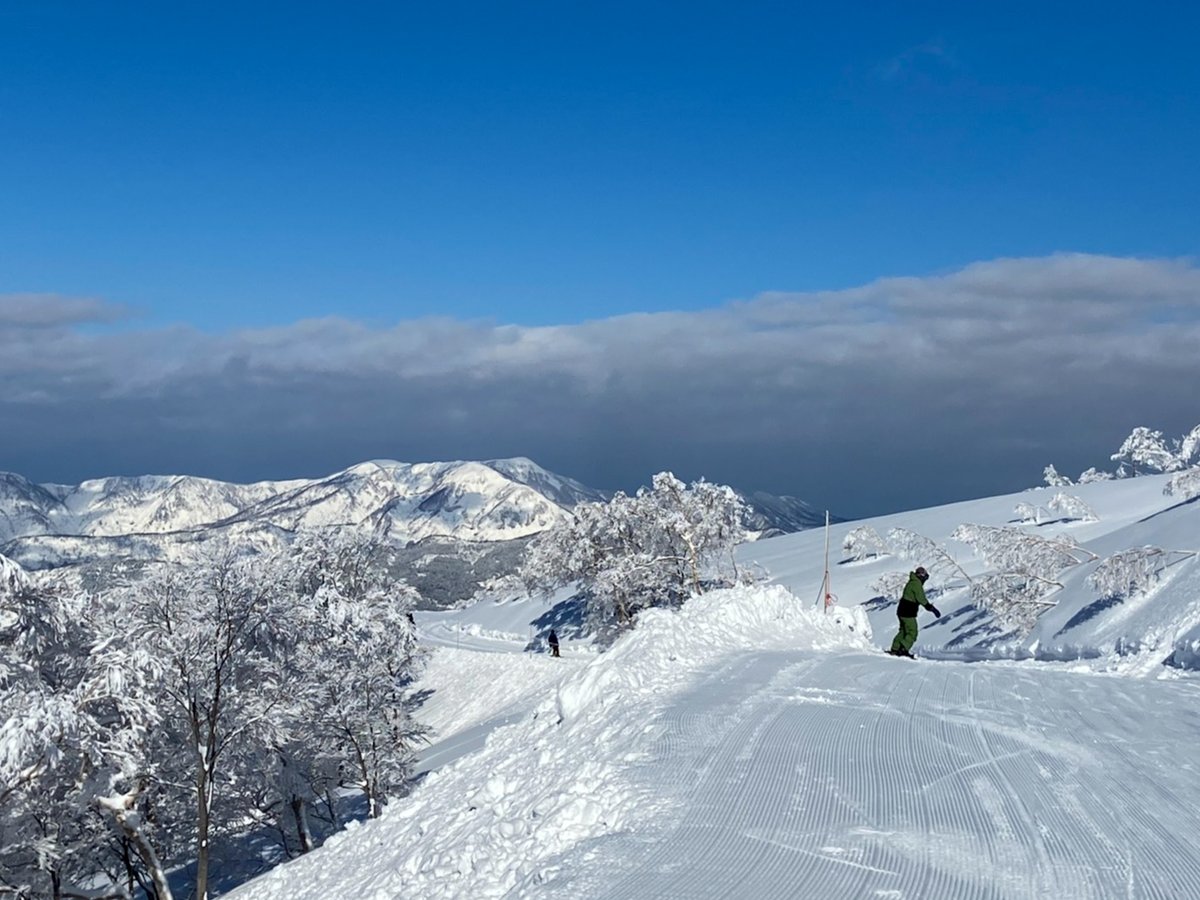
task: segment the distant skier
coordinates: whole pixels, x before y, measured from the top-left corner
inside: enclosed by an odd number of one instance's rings
[[[928,573],[924,567],[919,566],[911,573],[903,592],[897,608],[899,623],[899,629],[888,652],[892,655],[914,658],[911,651],[919,633],[917,616],[920,606],[924,607],[940,618],[940,611],[927,600],[923,586],[928,577]]]
[[[551,654],[554,657],[560,657],[559,646],[559,640],[556,632],[552,629],[549,634],[547,639]]]

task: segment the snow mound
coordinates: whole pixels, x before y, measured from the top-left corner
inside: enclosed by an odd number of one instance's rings
[[[274,900],[352,896],[368,898],[488,898],[555,881],[558,857],[582,841],[637,828],[662,812],[635,792],[626,773],[632,764],[648,755],[656,736],[655,716],[707,670],[732,653],[766,649],[869,649],[872,639],[866,615],[859,609],[833,609],[826,615],[779,585],[719,590],[694,599],[680,609],[643,612],[636,630],[566,679],[525,718],[491,733],[483,750],[433,773],[407,798],[392,803],[381,818],[334,836],[319,850],[267,873],[231,896]]]

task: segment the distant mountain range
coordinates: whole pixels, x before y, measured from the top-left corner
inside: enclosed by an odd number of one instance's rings
[[[513,566],[526,539],[555,525],[578,503],[605,500],[610,495],[548,471],[525,457],[475,462],[406,463],[384,460],[363,463],[321,479],[235,484],[191,476],[109,477],[74,485],[36,484],[16,474],[0,473],[0,552],[31,571],[80,566],[100,581],[115,563],[137,564],[182,558],[211,535],[225,534],[266,546],[282,542],[299,529],[340,525],[376,529],[408,549],[405,576],[440,604],[484,578]],[[757,493],[744,496],[752,509],[749,526],[761,535],[793,532],[823,523],[824,515],[796,498]]]

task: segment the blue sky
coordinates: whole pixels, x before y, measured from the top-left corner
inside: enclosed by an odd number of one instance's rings
[[[651,309],[699,308],[764,291],[848,287],[884,275],[925,274],[1000,255],[1036,255],[1059,250],[1176,256],[1196,253],[1200,71],[1194,60],[1195,14],[1054,4],[238,4],[8,4],[0,17],[0,165],[6,213],[0,222],[0,276],[6,290],[101,296],[132,305],[159,321],[185,320],[211,328],[284,321],[332,312],[389,320],[435,313],[540,324]]]
[[[3,4],[0,16],[0,297],[95,298],[108,312],[63,323],[73,336],[207,334],[237,342],[240,332],[334,316],[382,330],[429,316],[527,326],[567,325],[632,313],[701,312],[766,293],[853,290],[887,276],[937,278],[984,260],[1078,252],[1109,258],[1177,259],[1196,255],[1200,238],[1200,68],[1194,60],[1198,14],[1185,5],[965,4],[561,4],[127,4]],[[412,445],[380,437],[375,455],[414,453],[547,456],[517,440]],[[206,464],[177,450],[189,442],[176,433],[157,456],[114,447],[105,464],[161,470]],[[83,477],[86,464],[36,451],[0,463],[47,480]],[[351,459],[372,446],[333,447],[304,461],[275,458],[279,476]],[[606,477],[595,461],[549,452],[567,473]],[[230,458],[210,473],[247,478],[269,467]],[[805,492],[781,475],[760,488]],[[1182,426],[1190,413],[1173,409],[1162,427]],[[634,476],[612,470],[604,487],[621,486]],[[629,466],[654,466],[664,454],[637,456]]]

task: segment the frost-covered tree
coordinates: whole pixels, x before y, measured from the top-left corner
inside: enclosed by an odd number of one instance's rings
[[[208,865],[213,837],[292,814],[301,850],[314,845],[305,815],[319,790],[332,811],[334,789],[351,784],[363,789],[373,814],[408,782],[414,741],[426,730],[412,721],[407,690],[419,658],[408,614],[417,596],[410,587],[389,581],[384,549],[372,539],[325,534],[301,538],[290,552],[249,554],[221,545],[98,597],[38,587],[0,557],[0,892],[32,897],[143,897],[171,900],[166,869],[187,862],[196,864],[195,897],[208,895]]]
[[[92,638],[97,602],[55,586],[35,585],[0,558],[0,708],[6,716],[0,724],[0,885],[21,896],[130,896],[137,887],[162,900],[171,898],[165,877],[142,823],[131,820],[114,835],[105,803],[115,782],[134,770],[141,723],[153,718],[142,687],[153,668],[146,654],[129,654]],[[125,865],[107,869],[103,862],[122,857]]]
[[[1072,483],[1069,477],[1063,475],[1058,472],[1053,464],[1045,466],[1043,474],[1044,480],[1047,485],[1051,487],[1061,487],[1070,486]]]
[[[876,597],[884,597],[893,601],[899,600],[910,577],[909,573],[905,571],[897,571],[883,574],[870,584],[870,588]]]
[[[297,616],[292,597],[282,589],[287,573],[269,556],[241,556],[228,546],[218,546],[192,564],[167,567],[122,592],[119,618],[110,623],[109,641],[153,649],[166,672],[155,686],[157,723],[143,750],[147,767],[116,802],[135,808],[144,798],[159,805],[155,818],[165,824],[159,839],[177,851],[191,832],[190,847],[196,861],[196,898],[208,897],[208,869],[213,836],[236,827],[245,814],[238,804],[237,776],[246,756],[261,757],[264,749],[288,741],[290,725],[297,720],[297,686],[289,679]]]
[[[1097,470],[1094,466],[1082,472],[1077,482],[1082,485],[1096,482],[1113,480],[1116,477],[1111,473],[1104,471]]]
[[[1163,491],[1164,495],[1181,497],[1185,501],[1200,496],[1200,466],[1176,474],[1166,484]]]
[[[908,529],[897,527],[889,530],[887,537],[888,545],[894,554],[908,561],[922,565],[934,576],[945,577],[946,573],[956,572],[970,583],[971,579],[949,552],[930,539]]]
[[[379,539],[343,530],[307,534],[296,543],[290,561],[300,627],[297,644],[295,681],[304,688],[295,733],[302,736],[302,748],[280,748],[280,771],[292,778],[307,767],[309,784],[318,795],[326,790],[330,771],[344,772],[342,781],[363,791],[371,817],[379,815],[388,797],[403,792],[410,780],[415,748],[429,730],[412,719],[408,692],[423,659],[409,615],[419,599],[417,590],[388,576],[390,547]],[[294,789],[286,801],[295,814],[302,847],[311,845],[302,818],[303,795]]]
[[[1028,632],[1044,610],[1055,603],[1047,598],[1053,590],[1062,586],[1057,577],[1062,570],[1096,557],[1068,536],[1042,537],[1016,528],[963,524],[950,537],[971,546],[993,571],[973,582],[970,591],[972,603],[993,613],[999,621],[1021,632]]]
[[[1142,475],[1174,472],[1185,466],[1179,457],[1167,444],[1161,431],[1152,430],[1146,427],[1137,427],[1128,436],[1116,453],[1112,454],[1111,459],[1118,463],[1117,475],[1122,478]]]
[[[1040,577],[1049,578],[1069,567],[1097,557],[1066,534],[1049,537],[1031,534],[1018,528],[963,524],[954,531],[951,538],[969,545],[992,568],[1004,571],[1017,571],[1028,572]]]
[[[1167,551],[1155,546],[1145,546],[1140,548],[1132,548],[1112,555],[1101,562],[1089,577],[1088,582],[1099,593],[1105,597],[1127,598],[1148,592],[1160,582],[1168,566],[1183,559],[1194,556],[1194,552]]]
[[[1019,502],[1014,509],[1014,513],[1019,521],[1023,523],[1032,523],[1036,524],[1041,522],[1047,511],[1038,505],[1024,502]]]
[[[1180,439],[1177,457],[1183,466],[1195,466],[1200,465],[1200,425],[1196,425],[1187,435]]]
[[[871,526],[863,525],[854,528],[848,532],[843,542],[842,548],[852,561],[861,561],[890,553],[886,542]]]
[[[1049,598],[1048,592],[1055,585],[1026,573],[1016,572],[988,573],[976,579],[972,584],[969,595],[972,604],[991,613],[1000,623],[1022,634],[1027,634],[1035,625],[1041,614],[1056,604],[1055,600]]]
[[[1090,506],[1077,496],[1059,492],[1048,502],[1047,506],[1050,511],[1066,519],[1072,519],[1092,522],[1097,521],[1097,516]]]
[[[702,590],[709,573],[728,563],[733,580],[739,577],[731,549],[744,538],[743,519],[746,505],[732,489],[702,481],[686,485],[669,473],[656,474],[650,488],[642,488],[633,497],[620,493],[607,503],[584,503],[574,508],[570,519],[547,531],[530,545],[521,574],[530,590],[545,592],[573,582],[579,583],[588,601],[589,616],[596,627],[614,623],[621,627],[630,625],[639,608],[680,603],[691,593]]]

